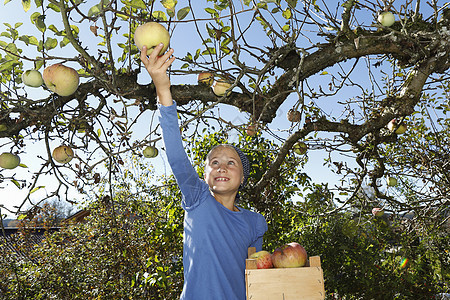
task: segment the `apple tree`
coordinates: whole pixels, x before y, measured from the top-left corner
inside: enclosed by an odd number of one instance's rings
[[[205,126],[225,131],[236,138],[255,134],[273,139],[276,154],[248,193],[264,201],[264,193],[274,187],[273,180],[283,175],[280,167],[294,152],[296,143],[303,142],[309,147],[306,154],[321,153],[328,168],[338,176],[341,184],[330,187],[338,196],[338,207],[320,212],[324,215],[350,208],[360,203],[358,198],[368,190],[375,198],[367,197],[365,212],[376,203],[395,213],[413,213],[428,218],[439,216],[440,226],[448,224],[448,212],[443,209],[448,203],[448,134],[448,86],[450,15],[448,4],[437,1],[404,0],[364,1],[349,0],[336,3],[305,0],[259,0],[157,1],[128,0],[122,1],[101,1],[94,5],[89,1],[38,0],[21,2],[27,17],[15,23],[4,23],[0,37],[1,102],[0,125],[1,150],[22,157],[33,155],[33,168],[26,177],[18,171],[31,166],[31,159],[23,160],[18,169],[0,169],[1,185],[12,184],[29,192],[15,211],[21,211],[34,194],[46,189],[42,200],[55,196],[71,200],[71,189],[81,194],[92,190],[101,180],[120,176],[124,160],[131,154],[139,155],[146,146],[160,145],[155,88],[139,61],[139,51],[134,42],[134,32],[139,25],[153,20],[168,29],[177,60],[170,71],[173,98],[178,102],[183,135],[194,139],[202,134]],[[57,63],[76,69],[80,82],[73,94],[61,96],[50,86],[22,75],[32,68],[41,71]],[[197,75],[211,73],[216,82],[226,81],[231,84],[225,96],[217,96],[204,81],[197,83]],[[415,189],[398,187],[401,197],[393,196],[382,180],[392,173]],[[53,150],[62,144],[75,152],[73,161],[60,163],[52,157]],[[62,72],[53,79],[74,84],[75,79]],[[407,132],[402,135],[396,130],[406,122]],[[5,1],[4,7],[17,6],[19,1]],[[290,109],[295,121],[286,121],[285,116]],[[392,130],[387,127],[394,118],[398,123]],[[49,176],[57,183],[53,186],[46,186]],[[413,150],[420,144],[421,153]],[[267,205],[276,207],[275,201]],[[31,80],[26,87],[24,81]]]

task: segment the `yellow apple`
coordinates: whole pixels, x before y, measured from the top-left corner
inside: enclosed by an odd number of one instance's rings
[[[159,152],[157,148],[153,146],[147,146],[143,151],[143,153],[144,157],[148,158],[152,158],[157,156]]]
[[[307,152],[308,146],[303,142],[298,142],[293,146],[293,150],[296,154],[300,155],[304,155]]]
[[[53,92],[54,92],[60,96],[68,96],[73,94],[77,90],[79,83],[79,76],[76,70],[70,67],[65,66],[62,64],[55,64],[45,68],[43,74],[43,79],[46,86]]]
[[[151,54],[153,50],[158,44],[163,43],[164,45],[159,54],[159,56],[163,55],[167,49],[169,45],[170,40],[170,36],[168,31],[165,27],[160,24],[156,22],[148,22],[137,27],[134,34],[134,40],[136,45],[141,51],[144,45],[147,47],[147,55]]]
[[[389,27],[393,25],[395,21],[395,17],[392,12],[386,11],[379,14],[377,19],[380,24],[386,27]]]
[[[64,164],[70,162],[74,156],[74,152],[73,151],[70,147],[65,145],[60,145],[62,146],[59,146],[53,150],[52,155],[53,159],[59,163]]]
[[[391,176],[387,177],[387,182],[388,186],[396,186],[397,184],[397,179],[394,177]]]
[[[13,169],[17,167],[20,163],[20,158],[19,156],[8,152],[5,152],[0,155],[0,167],[6,169]]]
[[[229,90],[231,86],[232,84],[222,79],[218,79],[220,80],[215,81],[213,87],[213,91],[215,95],[221,97],[225,95],[226,92],[228,97],[231,93],[231,90]],[[229,91],[227,92],[228,89]]]
[[[203,73],[199,73],[198,78],[198,84],[201,85],[208,87],[209,87],[213,84],[214,80],[214,74],[209,72],[201,72]]]
[[[43,79],[41,74],[38,70],[32,69],[23,72],[21,77],[23,82],[26,86],[33,87],[40,87],[43,83]]]

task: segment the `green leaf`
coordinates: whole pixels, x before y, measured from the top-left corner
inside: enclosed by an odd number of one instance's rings
[[[282,28],[284,32],[285,30],[285,32],[289,31],[290,27],[287,23],[286,26],[285,24]]]
[[[36,59],[38,60],[35,60],[35,69],[38,70],[44,65],[44,60],[40,59]]]
[[[145,5],[144,1],[140,0],[133,0],[129,2],[129,6],[134,7],[132,8],[142,9],[146,9],[146,5]]]
[[[38,45],[38,41],[36,37],[34,36],[28,36],[29,40],[28,38],[30,44],[34,45]]]
[[[25,214],[23,214],[19,216],[18,215],[17,220],[21,220],[25,219],[27,215]]]
[[[40,14],[39,12],[34,12],[30,17],[31,22],[42,32],[43,32],[46,30],[46,26],[44,21],[45,17],[45,16]]]
[[[176,0],[161,0],[161,4],[168,10],[175,11],[175,6],[176,6],[178,1]]]
[[[181,9],[177,12],[177,18],[178,20],[182,20],[189,14],[190,10],[190,8],[189,7],[185,7]]]
[[[64,37],[62,41],[60,43],[60,47],[62,48],[69,44],[70,42],[70,40],[66,37]]]
[[[31,194],[42,188],[45,188],[45,186],[40,186],[33,188],[29,193]]]
[[[209,8],[205,8],[205,11],[211,14],[217,14],[217,11],[215,9]]]
[[[283,10],[282,16],[286,19],[290,19],[292,16],[292,14],[291,9],[287,8],[284,12]]]
[[[51,38],[47,38],[47,39],[44,44],[44,48],[47,50],[49,50],[55,48],[58,44],[58,43],[57,39]]]
[[[31,1],[29,0],[22,0],[22,5],[25,12],[26,12],[30,9],[31,5]]]
[[[102,9],[102,8],[101,4],[98,4],[93,6],[89,9],[88,13],[88,17],[93,17],[101,13]]]
[[[292,8],[295,8],[297,5],[297,0],[286,0],[287,4]]]
[[[165,13],[161,11],[154,11],[152,14],[152,16],[156,19],[160,20],[161,21],[167,21],[167,18]]]
[[[20,190],[21,186],[20,188],[20,183],[14,179],[11,180]]]

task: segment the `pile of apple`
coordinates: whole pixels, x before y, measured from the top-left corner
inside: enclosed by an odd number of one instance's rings
[[[304,267],[307,263],[308,258],[307,253],[303,246],[296,242],[292,242],[284,245],[275,249],[273,253],[271,253],[265,250],[259,251],[249,256],[250,259],[256,259],[257,269],[280,268],[291,268]]]

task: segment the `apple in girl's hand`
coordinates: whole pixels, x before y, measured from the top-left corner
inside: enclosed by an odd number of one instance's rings
[[[143,153],[144,157],[148,158],[152,158],[157,156],[159,152],[157,148],[153,146],[147,146],[143,151]]]
[[[263,250],[252,254],[249,258],[252,259],[256,259],[257,269],[264,269],[273,268],[273,262],[272,264],[271,254],[267,251]]]
[[[296,242],[292,242],[284,245],[276,249],[275,250],[272,255],[272,262],[275,268],[289,268],[302,267],[306,265],[307,261],[307,253],[303,246]]]
[[[27,86],[32,87],[40,87],[43,83],[44,82],[41,74],[38,70],[32,69],[24,71],[21,78],[22,78],[23,83]]]
[[[54,92],[60,96],[68,96],[73,94],[77,90],[79,83],[79,76],[76,70],[70,67],[65,66],[61,64],[55,64],[45,68],[43,72],[43,78],[44,82],[48,89]]]
[[[229,90],[232,84],[224,80],[220,79],[216,81],[215,80],[213,87],[213,91],[215,95],[221,97],[225,95],[226,92],[228,97],[231,93],[231,90]],[[229,91],[227,92],[228,89]]]
[[[197,81],[199,85],[205,86],[207,87],[211,87],[214,81],[214,74],[209,72],[201,72],[203,73],[199,73],[198,77],[198,81]]]
[[[7,152],[5,152],[0,155],[0,167],[6,169],[13,169],[17,167],[20,163],[20,157],[14,154]]]
[[[73,151],[69,146],[61,145],[54,149],[52,153],[52,157],[55,158],[53,159],[59,163],[64,164],[70,162],[74,156],[74,152]]]
[[[167,29],[162,25],[156,22],[148,22],[137,27],[134,34],[134,40],[136,45],[141,51],[144,45],[147,47],[147,55],[150,55],[155,47],[161,43],[164,45],[158,55],[162,56],[167,49],[169,45],[170,39],[170,35]]]
[[[384,210],[381,208],[376,207],[372,209],[372,214],[377,217],[380,217],[384,215]]]
[[[388,11],[385,11],[379,14],[377,19],[380,24],[386,27],[389,27],[393,25],[395,21],[395,17],[392,13]]]

